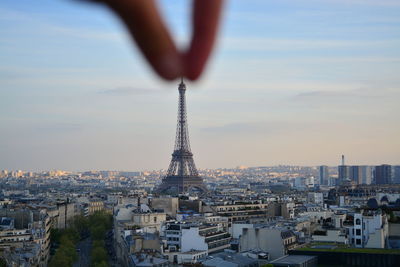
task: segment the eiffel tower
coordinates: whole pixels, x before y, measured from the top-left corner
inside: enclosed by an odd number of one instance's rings
[[[195,165],[190,147],[188,130],[186,108],[186,100],[185,98],[186,86],[182,78],[179,87],[179,99],[178,116],[176,136],[174,150],[167,174],[162,180],[161,184],[156,191],[159,193],[177,194],[197,191],[204,194],[207,190],[202,178],[199,175]]]

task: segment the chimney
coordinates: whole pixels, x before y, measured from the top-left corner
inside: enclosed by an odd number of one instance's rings
[[[345,159],[343,154],[342,156],[342,166],[346,165],[345,164]]]

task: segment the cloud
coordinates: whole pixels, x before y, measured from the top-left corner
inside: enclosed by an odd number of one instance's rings
[[[337,40],[333,39],[329,40],[313,39],[284,39],[260,37],[227,37],[222,39],[222,43],[225,49],[234,50],[259,51],[284,51],[288,50],[291,51],[304,50],[327,49],[342,49],[366,47],[384,47],[392,45],[396,46],[400,45],[400,40],[396,39],[388,40]]]
[[[1,15],[0,22],[5,22],[24,25],[21,27],[14,27],[18,29],[17,34],[24,30],[27,31],[22,33],[29,34],[33,33],[37,34],[38,32],[50,36],[58,36],[63,35],[69,37],[69,38],[90,40],[109,41],[118,41],[122,40],[122,31],[116,30],[109,30],[100,28],[89,27],[80,25],[79,27],[61,25],[60,20],[48,19],[44,14],[40,15],[13,10],[5,8],[0,8],[0,13]],[[10,28],[11,29],[2,29],[2,32],[11,33],[15,34],[15,30]]]
[[[34,130],[45,133],[45,132],[58,133],[69,133],[73,132],[82,131],[83,129],[84,128],[82,124],[76,123],[53,122],[52,122],[48,123],[45,123],[34,126]]]
[[[378,1],[374,0],[328,0],[330,1],[322,0],[314,0],[314,2],[322,2],[326,3],[327,2],[335,4],[353,5],[371,6],[375,6],[394,7],[400,7],[400,2],[397,0],[382,0]]]
[[[400,92],[400,88],[387,88],[369,87],[367,88],[359,88],[347,90],[332,90],[326,91],[320,90],[304,92],[296,94],[294,98],[296,99],[300,99],[315,98],[313,99],[322,98],[340,98],[344,97],[349,98],[370,98],[374,99],[377,98],[390,97],[399,93]]]
[[[201,131],[211,133],[246,133],[253,132],[253,133],[257,132],[261,132],[265,129],[264,128],[262,124],[254,123],[241,122],[239,123],[233,123],[215,126],[202,128]]]
[[[38,120],[32,119],[14,119],[6,118],[1,120],[2,123],[7,123],[10,127],[4,129],[0,134],[1,138],[0,138],[3,143],[24,142],[32,142],[32,140],[40,141],[39,140],[47,142],[49,137],[63,135],[69,135],[74,133],[78,133],[82,132],[85,128],[84,124],[75,122],[47,121]]]
[[[396,115],[399,111],[398,100],[400,96],[400,88],[384,87],[375,87],[371,86],[345,90],[335,90],[327,91],[319,90],[302,92],[288,98],[289,104],[294,108],[299,108],[311,111],[315,114],[310,116],[328,116],[333,120],[337,120],[338,116],[344,116],[341,118],[348,121],[352,120],[389,121],[397,118]]]
[[[301,5],[302,4],[311,4],[316,5],[314,4],[334,5],[338,5],[339,7],[358,6],[376,6],[381,7],[379,6],[386,7],[400,7],[400,2],[397,0],[378,0],[380,1],[374,0],[298,0],[297,3]],[[289,0],[282,0],[279,2],[285,2],[288,4],[293,4],[293,1]],[[263,2],[263,0],[259,0],[259,2]]]
[[[61,26],[47,25],[47,27],[46,31],[49,33],[66,35],[66,36],[75,38],[92,40],[107,41],[117,41],[121,40],[122,33],[116,32],[102,31],[91,29],[77,28]]]
[[[328,98],[337,97],[342,98],[340,97],[345,97],[360,96],[355,93],[355,90],[350,90],[346,91],[314,91],[304,92],[297,94],[296,94],[294,98],[296,99],[317,98]]]
[[[284,133],[303,131],[305,129],[310,129],[314,125],[307,122],[293,121],[260,121],[258,122],[240,122],[201,128],[201,131],[207,133],[229,135],[243,134],[248,135],[266,135],[271,136],[276,135],[280,135]]]
[[[118,87],[116,88],[103,90],[98,92],[100,94],[114,96],[120,96],[137,95],[150,94],[155,92],[159,92],[161,90],[151,89],[142,88],[134,87]]]

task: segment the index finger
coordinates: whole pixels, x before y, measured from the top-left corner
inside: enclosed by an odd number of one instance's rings
[[[185,56],[185,76],[192,80],[196,80],[202,73],[214,45],[216,39],[216,35],[218,31],[220,18],[224,0],[194,0],[193,15],[193,19],[192,23],[193,29],[192,38],[190,47]]]
[[[171,37],[170,34],[160,16],[154,0],[120,0],[118,1],[108,0],[103,1],[106,3],[119,15],[126,25],[135,41],[142,52],[155,71],[161,76],[166,79],[171,80],[176,78],[182,76],[183,70],[182,56],[177,50],[176,46]]]

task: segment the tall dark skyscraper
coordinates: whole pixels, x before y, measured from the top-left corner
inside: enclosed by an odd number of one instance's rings
[[[328,185],[329,183],[329,175],[328,166],[323,165],[319,167],[319,184],[322,185]]]
[[[185,94],[186,90],[186,86],[182,80],[179,86],[179,98],[178,117],[176,137],[174,150],[167,174],[163,179],[161,184],[157,190],[160,193],[166,193],[175,194],[196,191],[203,193],[207,191],[206,187],[202,179],[199,175],[195,165],[190,147],[187,119]]]
[[[338,166],[338,179],[339,184],[342,184],[350,180],[350,167],[346,165],[345,164],[344,155],[342,155],[342,161],[341,165]]]
[[[400,184],[400,166],[393,166],[393,183],[398,184]]]
[[[350,173],[349,171],[350,176],[350,180],[356,183],[357,184],[371,184],[372,176],[372,170],[371,166],[368,166],[364,165],[362,166],[350,166]]]
[[[361,184],[366,184],[368,185],[372,183],[372,173],[373,168],[370,166],[365,165],[363,166],[358,166],[362,169],[360,169],[361,173]]]
[[[349,172],[350,176],[350,180],[356,183],[357,184],[362,184],[362,173],[361,166],[350,166],[350,170]]]
[[[376,166],[375,169],[375,183],[378,184],[391,184],[392,182],[392,167],[391,165],[383,164],[384,165]]]

